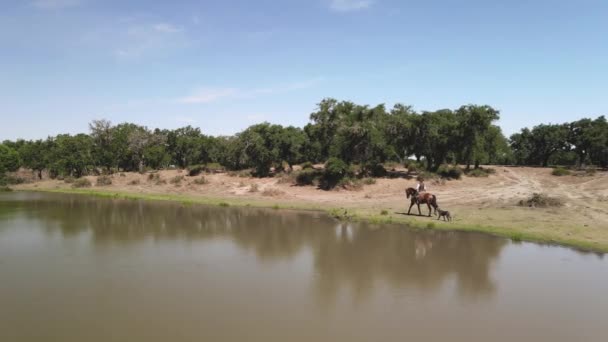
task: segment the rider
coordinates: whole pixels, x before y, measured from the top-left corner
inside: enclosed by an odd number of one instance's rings
[[[426,187],[424,183],[424,179],[421,177],[419,177],[418,180],[418,182],[416,186],[417,195],[421,193],[421,192],[425,192],[427,191]]]

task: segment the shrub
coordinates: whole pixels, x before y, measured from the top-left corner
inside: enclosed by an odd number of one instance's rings
[[[0,192],[9,192],[13,190],[9,187],[5,185],[0,185]]]
[[[561,176],[570,175],[570,171],[569,170],[562,167],[557,167],[553,169],[552,174],[552,175],[557,176]]]
[[[346,190],[359,190],[363,188],[363,186],[362,182],[358,179],[349,177],[345,177],[345,178],[340,179],[336,185]]]
[[[301,171],[296,174],[295,179],[296,185],[302,186],[309,185],[313,185],[316,179],[320,176],[320,172],[317,171],[312,169],[306,169]]]
[[[440,177],[448,179],[460,179],[462,175],[462,170],[457,166],[452,166],[444,164],[443,164],[438,167],[437,173]]]
[[[491,174],[493,174],[495,173],[495,169],[489,168],[477,168],[467,172],[466,175],[470,177],[487,177]]]
[[[107,186],[112,184],[112,180],[110,176],[103,175],[105,176],[101,176],[97,177],[96,181],[96,185],[99,186]]]
[[[252,175],[252,171],[250,170],[241,170],[239,171],[232,171],[228,172],[228,176],[233,177],[240,177],[244,178],[249,177]]]
[[[369,165],[364,166],[365,174],[370,175],[373,177],[384,177],[387,175],[387,171],[382,164],[378,163],[373,163]]]
[[[287,184],[285,183],[293,184],[296,182],[296,178],[298,173],[290,172],[292,173],[285,173],[277,174],[277,176],[276,176],[278,179],[277,183],[282,184]]]
[[[92,183],[86,178],[80,178],[73,181],[72,186],[74,188],[78,188],[91,187],[92,185]]]
[[[221,207],[229,207],[229,204],[225,202],[220,202],[218,205]]]
[[[308,161],[301,164],[301,166],[302,170],[311,169],[315,168],[313,167],[313,163]]]
[[[157,173],[150,173],[148,176],[148,181],[158,181],[160,179],[160,175]]]
[[[545,194],[533,193],[530,197],[524,200],[520,200],[519,203],[520,206],[525,206],[534,208],[539,207],[558,207],[564,205],[560,199],[551,197]]]
[[[194,180],[194,183],[198,185],[203,185],[208,183],[208,180],[203,176],[201,176],[201,177]]]
[[[71,176],[67,176],[63,178],[63,181],[66,183],[70,184],[74,182],[75,180],[75,178]]]
[[[263,190],[262,195],[265,196],[273,197],[278,196],[283,194],[284,192],[278,189],[274,188],[267,188]]]
[[[259,191],[259,187],[257,183],[256,185],[255,183],[250,185],[249,192],[257,192]]]
[[[424,169],[424,168],[422,165],[422,164],[412,160],[409,160],[404,163],[404,166],[408,169],[408,173],[417,172]]]
[[[173,177],[170,181],[171,184],[180,185],[182,181],[184,178],[184,176],[180,175]]]
[[[197,176],[201,174],[201,173],[205,171],[205,169],[204,165],[193,165],[188,168],[188,175],[191,176]]]
[[[365,178],[364,180],[363,178],[363,183],[367,185],[371,185],[376,184],[376,179],[372,178]]]
[[[26,180],[24,178],[16,176],[8,175],[5,178],[5,182],[10,185],[15,185],[25,183]]]
[[[224,172],[225,170],[225,169],[221,164],[217,163],[209,163],[205,164],[205,171],[209,173],[217,173]]]
[[[382,210],[380,214],[383,215],[388,215],[388,211],[386,210]]]
[[[348,177],[352,175],[352,171],[350,167],[343,160],[333,157],[326,162],[321,182],[322,188],[326,189],[330,189],[335,187],[342,179]]]
[[[140,180],[139,179],[136,179],[132,180],[127,184],[132,185],[138,185],[140,184]]]

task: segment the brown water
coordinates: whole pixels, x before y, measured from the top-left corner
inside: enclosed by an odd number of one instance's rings
[[[569,249],[525,243],[520,244],[480,234],[411,231],[402,227],[341,223],[320,214],[250,209],[218,208],[58,195],[14,193],[0,195],[0,341],[407,341],[608,341],[608,261],[600,255],[580,253]]]

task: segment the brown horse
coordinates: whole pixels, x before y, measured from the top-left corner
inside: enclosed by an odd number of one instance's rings
[[[427,204],[429,211],[428,216],[431,217],[431,205],[434,209],[434,212],[436,215],[438,206],[435,194],[426,193],[419,194],[415,189],[410,187],[405,190],[407,198],[411,198],[411,204],[408,210],[408,215],[409,215],[412,207],[415,203],[417,205],[419,213],[421,216],[420,203]]]

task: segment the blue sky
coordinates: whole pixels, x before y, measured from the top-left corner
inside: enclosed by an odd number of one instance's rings
[[[390,108],[396,101],[412,105],[418,110],[453,108],[470,103],[491,105],[501,110],[501,124],[506,134],[543,122],[561,122],[608,113],[608,1],[513,0],[509,1],[453,0],[436,1],[378,0],[226,0],[222,1],[84,0],[0,0],[0,139],[41,138],[54,134],[86,132],[88,121],[105,118],[117,123],[128,121],[152,127],[174,128],[190,124],[209,134],[231,134],[260,121],[303,126],[321,98],[332,97],[372,105],[384,103]]]

